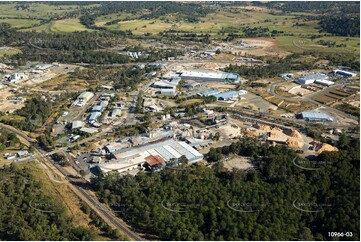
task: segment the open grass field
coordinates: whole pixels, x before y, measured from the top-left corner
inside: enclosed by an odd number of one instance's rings
[[[79,19],[62,19],[64,20],[60,20],[56,21],[50,29],[51,32],[66,32],[85,31],[92,31],[80,23]]]
[[[25,3],[22,5],[27,7],[25,8],[16,8],[22,4],[9,4],[2,4],[0,10],[0,17],[11,18],[20,18],[43,19],[50,19],[48,18],[54,15],[58,15],[61,16],[67,12],[75,11],[81,8],[91,8],[99,5],[98,4],[86,5],[81,7],[76,5],[51,5],[40,3],[33,3],[29,4]]]
[[[87,28],[83,25],[81,24],[79,19],[73,18],[75,19],[64,19],[50,22],[42,25],[27,29],[23,29],[22,31],[32,31],[43,32],[41,31],[56,33],[63,33],[79,31],[94,31],[92,30]]]
[[[0,47],[0,57],[7,55],[8,56],[14,55],[21,52],[22,51],[16,48],[6,47]]]
[[[350,37],[348,38],[340,36],[329,36],[316,39],[312,41],[311,39],[305,37],[301,38],[302,37],[288,36],[279,36],[274,39],[279,43],[273,48],[276,50],[284,50],[295,53],[302,53],[305,51],[311,51],[337,53],[341,52],[348,53],[358,53],[360,49],[359,44],[359,39],[356,37]],[[324,41],[330,40],[334,41],[338,44],[345,44],[347,47],[330,47],[324,46],[318,43],[316,43],[320,40],[326,40]]]
[[[11,27],[16,28],[26,28],[31,27],[40,23],[40,20],[21,19],[14,19],[8,18],[10,19],[0,19],[0,23],[7,23],[11,25]]]
[[[315,21],[302,22],[302,26],[294,26],[300,21],[296,19],[296,15],[273,15],[263,10],[246,11],[241,9],[232,12],[224,10],[209,14],[207,16],[200,18],[199,23],[188,23],[180,21],[176,21],[176,16],[165,16],[158,19],[145,20],[122,21],[117,24],[107,26],[111,29],[131,30],[134,34],[155,33],[165,30],[171,26],[173,30],[194,32],[217,33],[223,29],[232,29],[239,33],[241,27],[249,26],[252,27],[268,27],[270,31],[275,30],[283,31],[286,33],[300,34],[313,33],[318,33],[317,24]],[[97,19],[97,25],[100,25],[104,20],[106,18],[110,20],[117,19],[121,19],[121,15],[117,18],[113,15],[102,16]]]

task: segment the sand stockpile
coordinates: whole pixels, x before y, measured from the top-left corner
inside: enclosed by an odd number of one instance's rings
[[[335,147],[325,143],[323,143],[321,147],[317,152],[322,153],[324,151],[337,151],[339,150]]]
[[[299,132],[295,130],[288,129],[284,131],[285,134],[291,137],[296,138],[300,138],[298,139],[302,138],[302,136]]]
[[[294,138],[288,138],[286,142],[287,145],[291,148],[299,149],[303,147],[304,143]]]
[[[256,138],[258,137],[257,131],[252,129],[247,129],[243,131],[243,135],[247,137],[251,137]]]
[[[256,127],[258,129],[264,131],[270,132],[272,129],[270,126],[262,124],[257,124]]]

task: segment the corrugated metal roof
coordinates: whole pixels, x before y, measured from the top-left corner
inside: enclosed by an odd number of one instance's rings
[[[332,118],[328,115],[326,113],[318,112],[302,112],[301,114],[304,119],[323,119],[332,120]]]
[[[212,96],[215,96],[218,100],[219,98],[226,99],[231,98],[235,96],[237,96],[240,94],[236,91],[226,91],[228,92],[219,93]]]
[[[208,96],[218,94],[221,92],[217,90],[207,90],[209,91],[205,91],[198,93],[202,96]]]

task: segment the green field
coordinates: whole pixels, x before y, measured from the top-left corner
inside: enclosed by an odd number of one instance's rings
[[[0,19],[0,23],[8,23],[14,28],[21,28],[26,27],[24,28],[30,27],[34,25],[36,25],[40,23],[40,20],[21,19],[13,19],[9,18],[11,19]]]
[[[29,30],[33,31],[42,32],[41,31],[57,33],[62,33],[80,31],[94,31],[92,30],[87,28],[83,25],[80,23],[79,19],[64,19],[62,20],[52,21],[49,23],[45,24],[35,27],[27,29],[23,29],[22,31],[29,31]]]
[[[21,52],[19,49],[7,47],[0,47],[0,57],[2,57],[6,55],[9,56],[14,55]]]
[[[23,5],[27,5],[29,8],[21,9],[15,7],[21,4],[2,4],[0,10],[0,17],[13,18],[24,18],[37,19],[35,18],[42,19],[49,19],[49,17],[57,15],[61,16],[67,12],[78,10],[81,8],[91,8],[99,5],[98,4],[88,5],[82,6],[82,7],[74,5],[49,5],[41,3],[34,3],[28,4],[23,1]]]
[[[359,42],[360,44],[359,38],[355,37],[350,37],[346,41],[346,37],[338,36],[331,36],[314,39],[313,42],[311,39],[303,37],[303,38],[299,37],[289,36],[281,36],[275,38],[279,44],[274,48],[284,50],[295,53],[302,53],[305,51],[329,52],[332,53],[337,52],[352,53],[359,52]],[[334,41],[338,44],[346,44],[346,47],[329,47],[321,45],[316,42],[320,40],[326,40],[324,41],[330,40]]]
[[[122,21],[113,25],[107,26],[107,28],[114,30],[130,30],[137,35],[142,35],[146,33],[150,33],[155,34],[168,29],[191,32],[216,33],[223,29],[232,28],[236,32],[240,32],[241,28],[248,26],[253,27],[268,27],[270,31],[274,30],[283,31],[290,34],[299,34],[318,33],[317,23],[314,21],[301,22],[295,18],[295,15],[273,15],[266,12],[256,11],[252,12],[241,10],[237,12],[220,11],[218,12],[209,14],[205,17],[201,18],[198,23],[189,23],[181,21],[177,21],[177,16],[173,15],[150,20],[140,20]],[[107,21],[121,18],[114,15],[107,15],[97,19],[96,24],[100,25]],[[302,26],[296,26],[296,23],[302,24]],[[107,20],[104,19],[106,16]]]

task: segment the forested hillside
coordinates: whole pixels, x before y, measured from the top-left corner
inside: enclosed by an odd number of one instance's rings
[[[323,30],[327,32],[335,35],[346,36],[360,36],[360,16],[358,15],[352,16],[354,15],[348,15],[336,16],[332,15],[330,16],[326,16],[322,18],[321,17],[320,25]]]
[[[208,159],[219,160],[231,153],[246,156],[250,156],[258,169],[249,172],[237,170],[226,172],[221,163],[217,163],[213,169],[200,166],[194,166],[184,169],[168,169],[150,174],[141,174],[135,177],[131,176],[121,177],[117,174],[102,176],[97,180],[93,180],[93,185],[99,198],[113,208],[124,218],[140,230],[154,235],[163,240],[329,240],[328,231],[352,231],[352,237],[343,237],[342,240],[359,240],[359,150],[358,141],[342,136],[339,143],[340,152],[323,152],[315,162],[296,161],[300,166],[318,169],[311,170],[301,169],[294,164],[295,152],[283,146],[272,147],[266,144],[261,144],[257,141],[243,139],[229,146],[211,150]]]
[[[29,170],[15,168],[13,165],[0,170],[0,239],[3,240],[94,240],[94,233],[89,230],[79,227],[74,226],[68,216],[64,207],[53,199],[44,195],[41,190],[41,184],[34,180]]]

